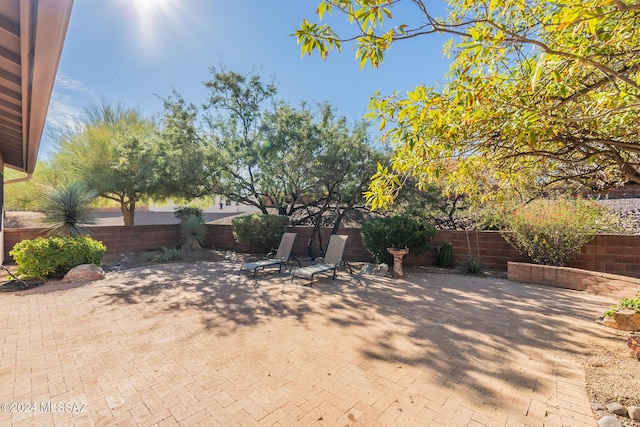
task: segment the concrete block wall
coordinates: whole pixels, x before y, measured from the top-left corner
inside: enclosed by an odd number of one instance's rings
[[[144,250],[152,248],[167,247],[174,247],[178,241],[178,229],[176,225],[141,225],[128,227],[122,226],[87,227],[91,237],[104,243],[107,247],[107,253],[118,253]],[[40,236],[46,236],[47,229],[4,229],[4,247],[5,259],[10,260],[9,252],[17,242],[27,239],[33,239]]]
[[[478,258],[481,265],[493,269],[507,270],[507,261],[524,262],[530,261],[512,248],[497,231],[462,231],[444,230],[437,233],[428,252],[421,254],[408,254],[405,258],[406,265],[435,265],[437,247],[446,242],[450,242],[454,248],[454,265],[463,265],[471,255]],[[574,261],[569,264],[570,267],[636,277],[640,277],[640,235],[598,235],[594,240],[585,245]],[[95,227],[89,228],[94,238],[103,242],[107,247],[107,253],[117,253],[163,247],[174,247],[179,239],[177,225],[154,225]],[[260,253],[260,248],[236,244],[230,226],[209,224],[208,244],[215,249]],[[344,258],[349,261],[373,262],[372,257],[363,246],[359,228],[341,228],[337,233],[349,236],[345,250]],[[43,229],[4,229],[4,247],[5,259],[11,261],[7,254],[19,240],[34,238],[47,232]],[[292,253],[300,258],[309,256],[306,246],[312,231],[312,227],[292,227],[289,231],[298,233]],[[323,245],[327,244],[331,232],[331,228],[323,228],[321,232]],[[316,243],[312,250],[314,256],[319,255],[319,248]]]
[[[596,236],[595,239],[585,245],[575,259],[568,266],[582,269],[636,277],[640,277],[640,235],[609,235],[604,234]]]

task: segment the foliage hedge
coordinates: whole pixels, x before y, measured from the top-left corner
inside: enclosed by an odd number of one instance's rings
[[[537,200],[520,207],[505,218],[505,228],[502,233],[503,237],[519,252],[539,264],[557,266],[565,266],[580,250],[584,245],[595,237],[598,232],[616,231],[619,227],[605,209],[593,201],[582,199],[561,199],[557,200]]]
[[[289,221],[288,216],[275,215],[254,214],[233,219],[232,222],[232,230],[234,238],[237,243],[257,245],[261,247],[266,253],[277,249],[284,233],[286,232]]]
[[[427,222],[414,217],[404,216],[390,216],[392,217],[375,218],[364,222],[361,231],[363,242],[366,248],[375,258],[377,262],[391,262],[391,257],[386,248],[408,248],[411,254],[419,254],[427,250],[430,246],[431,240],[436,235],[436,230],[434,226]]]
[[[41,237],[31,240],[24,240],[16,244],[9,254],[15,261],[18,267],[17,274],[27,278],[55,278],[64,276],[71,268],[84,264],[95,264],[100,266],[106,250],[106,245],[87,236],[70,237],[66,236],[53,236],[45,238]]]

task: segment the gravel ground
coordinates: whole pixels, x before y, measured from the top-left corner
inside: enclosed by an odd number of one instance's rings
[[[611,333],[607,339],[594,345],[591,351],[583,357],[587,392],[590,401],[605,406],[609,403],[617,402],[627,406],[640,406],[640,363],[627,345],[628,332],[618,331],[611,329]],[[625,427],[640,427],[640,422],[631,420],[627,417],[617,416]]]
[[[630,233],[640,233],[640,198],[625,198],[623,199],[610,199],[600,200],[599,203],[616,213],[623,219],[623,223]]]

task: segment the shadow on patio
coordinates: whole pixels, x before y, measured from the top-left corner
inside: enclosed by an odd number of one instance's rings
[[[243,328],[280,319],[292,319],[305,328],[338,327],[351,337],[348,344],[335,339],[335,351],[339,357],[346,346],[355,347],[365,361],[358,368],[368,370],[380,363],[395,365],[397,370],[410,366],[418,369],[424,377],[415,376],[409,380],[392,373],[381,379],[388,382],[404,381],[408,387],[414,382],[433,383],[448,389],[469,392],[484,405],[495,407],[516,404],[521,397],[530,394],[553,395],[552,385],[547,379],[558,374],[557,351],[569,356],[582,354],[589,347],[589,338],[596,339],[601,332],[592,320],[612,302],[599,297],[578,292],[470,276],[414,274],[405,281],[395,281],[389,278],[340,274],[338,281],[320,280],[312,288],[301,286],[304,281],[289,282],[289,275],[261,274],[254,280],[248,275],[238,275],[236,266],[229,263],[200,262],[192,264],[168,264],[125,271],[109,282],[103,295],[96,296],[101,303],[147,305],[159,313],[198,310],[204,329],[223,336]],[[445,402],[446,396],[429,397]],[[345,349],[343,358],[350,359]]]

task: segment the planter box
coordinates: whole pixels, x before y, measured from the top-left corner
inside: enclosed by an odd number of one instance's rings
[[[512,281],[547,285],[564,288],[584,291],[618,299],[625,298],[635,298],[640,288],[640,279],[631,277],[567,267],[559,267],[517,262],[507,262],[507,278]]]

